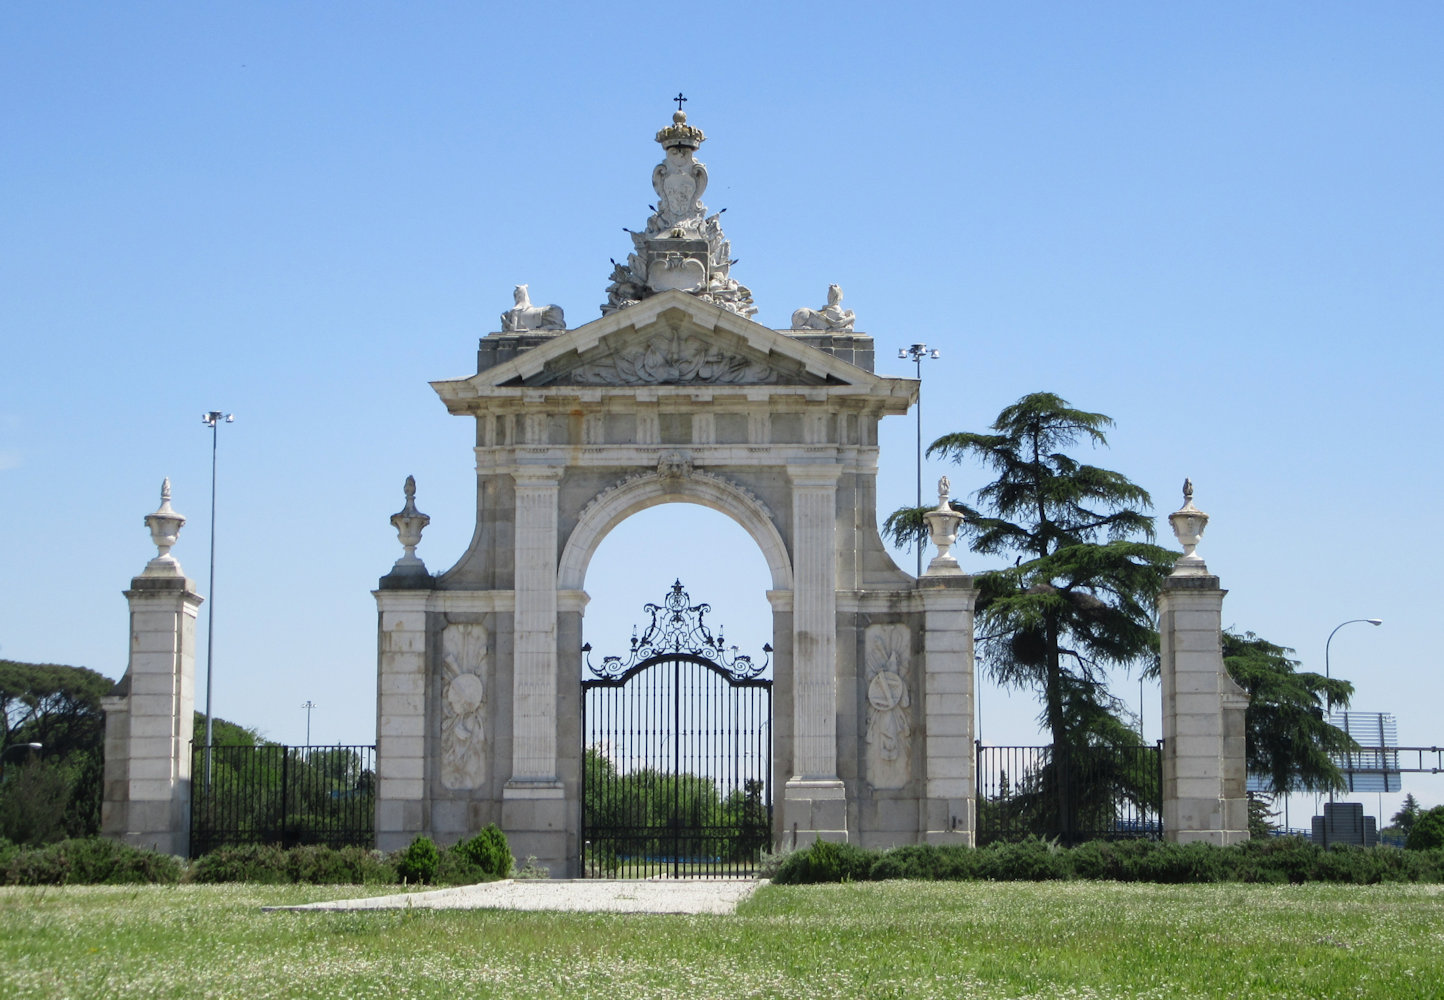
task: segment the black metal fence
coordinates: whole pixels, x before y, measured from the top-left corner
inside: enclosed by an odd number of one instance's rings
[[[977,744],[977,842],[1013,841],[1033,835],[1072,844],[1099,839],[1162,838],[1162,745],[1068,747],[1061,753],[1051,746],[985,746]]]
[[[242,746],[193,746],[190,852],[194,858],[221,846],[243,844],[370,846],[374,845],[375,745],[296,747],[280,745]]]

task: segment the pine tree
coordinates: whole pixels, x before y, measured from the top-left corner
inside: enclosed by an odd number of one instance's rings
[[[978,643],[989,673],[1003,685],[1036,690],[1044,704],[1040,720],[1051,735],[1062,781],[1058,781],[1058,833],[1070,839],[1076,816],[1068,754],[1115,739],[1119,706],[1106,689],[1108,670],[1153,657],[1155,650],[1154,601],[1178,554],[1155,545],[1149,494],[1122,474],[1083,463],[1064,452],[1082,440],[1094,446],[1106,446],[1105,430],[1114,423],[1106,415],[1079,410],[1052,393],[1033,393],[1002,410],[988,433],[959,432],[939,438],[927,450],[957,462],[973,457],[992,470],[997,478],[977,491],[978,509],[952,502],[967,519],[962,527],[975,553],[1015,558],[1013,567],[979,574]],[[899,544],[918,539],[922,511],[905,508],[888,517],[884,531]]]
[[[1224,665],[1235,681],[1248,692],[1251,700],[1246,713],[1248,772],[1267,778],[1273,795],[1297,789],[1316,791],[1344,788],[1343,777],[1332,757],[1354,747],[1354,740],[1326,720],[1326,705],[1347,706],[1354,689],[1350,682],[1296,669],[1300,664],[1290,656],[1294,650],[1271,643],[1252,633],[1223,632]]]

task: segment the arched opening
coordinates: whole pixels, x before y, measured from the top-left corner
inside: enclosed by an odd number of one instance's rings
[[[606,877],[710,877],[750,874],[772,839],[772,608],[765,594],[774,575],[753,537],[728,516],[693,503],[665,503],[632,513],[603,536],[588,566],[581,687],[582,798],[580,842],[582,874]]]

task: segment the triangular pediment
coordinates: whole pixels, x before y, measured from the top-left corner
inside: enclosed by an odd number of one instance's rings
[[[680,291],[666,291],[573,330],[562,332],[525,352],[465,380],[433,383],[444,398],[453,395],[491,395],[494,390],[560,387],[731,386],[848,386],[868,390],[884,379],[803,342]]]

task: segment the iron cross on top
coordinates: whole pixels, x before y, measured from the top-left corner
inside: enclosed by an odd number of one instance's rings
[[[682,110],[682,104],[688,100],[680,91],[676,98],[671,99],[677,103],[679,112]]]

